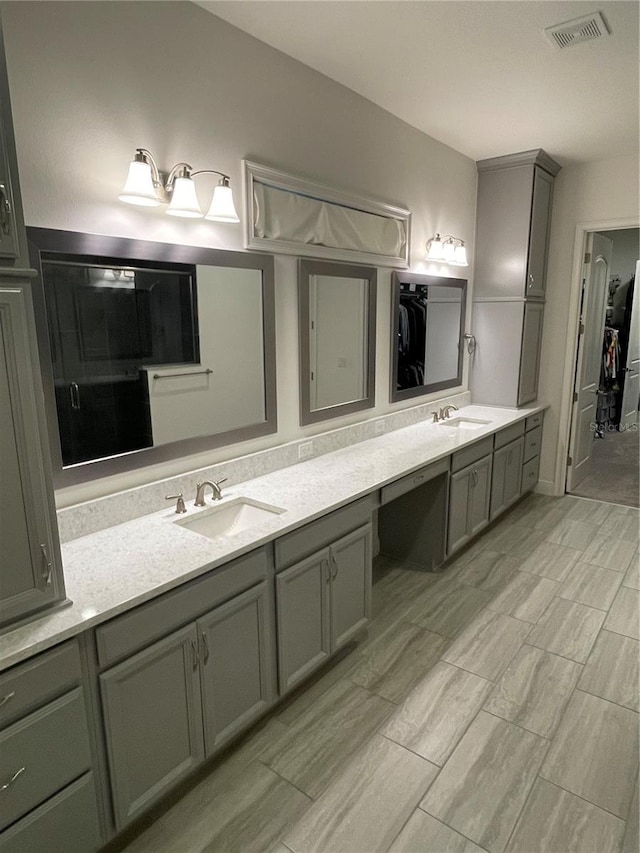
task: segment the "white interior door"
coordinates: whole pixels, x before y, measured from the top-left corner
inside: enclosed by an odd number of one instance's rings
[[[607,293],[612,250],[612,241],[596,233],[590,233],[587,240],[585,264],[583,274],[583,284],[580,321],[582,331],[579,337],[569,457],[571,461],[567,471],[567,491],[572,491],[590,472],[596,418],[597,396],[600,376]]]
[[[635,280],[629,336],[629,341],[625,371],[625,376],[621,415],[621,426],[627,427],[638,423],[638,410],[640,395],[640,261],[636,261]]]

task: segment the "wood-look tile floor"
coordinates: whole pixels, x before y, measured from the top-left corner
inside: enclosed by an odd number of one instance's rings
[[[385,557],[376,558],[373,619],[367,636],[276,709],[212,767],[180,800],[155,811],[154,821],[123,849],[128,853],[486,853],[638,853],[638,511],[574,497],[550,498],[530,494],[436,576]]]

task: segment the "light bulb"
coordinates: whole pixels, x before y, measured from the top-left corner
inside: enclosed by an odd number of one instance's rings
[[[431,261],[439,261],[443,260],[443,247],[440,234],[436,233],[435,237],[428,242],[428,248],[426,260]]]

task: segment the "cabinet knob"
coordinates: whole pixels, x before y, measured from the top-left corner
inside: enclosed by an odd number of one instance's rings
[[[528,285],[531,289],[535,284],[535,279],[533,275],[534,274],[529,273],[528,278]]]

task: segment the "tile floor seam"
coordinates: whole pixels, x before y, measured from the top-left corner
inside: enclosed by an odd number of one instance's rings
[[[518,728],[543,740],[547,741],[548,745],[552,744],[553,737],[547,737],[535,731],[533,731],[518,723],[513,720],[502,717],[498,714],[488,709],[483,706],[480,710],[504,722],[506,722]],[[574,692],[571,692],[569,699],[570,699]],[[556,729],[559,727],[559,723]]]
[[[543,775],[542,771],[539,771],[536,778],[539,778],[550,784],[554,785],[569,794],[596,808],[597,808],[622,821],[626,824],[632,809],[633,803],[630,804],[626,819],[612,811],[605,806],[595,803],[583,796],[559,784],[555,781]]]
[[[253,760],[258,762],[272,772],[287,784],[296,789],[300,793],[304,795],[309,801],[309,806],[315,802],[315,798],[310,795],[293,782],[285,777],[279,772],[258,757]]]
[[[468,841],[485,853],[489,853],[486,848],[482,847],[478,842],[470,838],[460,830],[453,827],[448,824],[441,818],[437,817],[429,812],[421,804],[416,807],[425,814],[442,824]],[[433,851],[433,853],[444,853],[444,851]]]
[[[593,691],[579,686],[579,683],[573,691],[578,690],[581,692],[586,693],[595,698],[600,699],[618,707],[636,714],[640,717],[640,712],[635,709],[628,706],[622,704],[606,697],[601,696]]]

